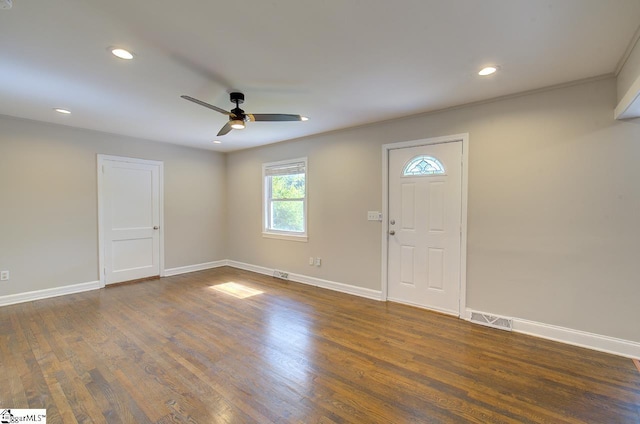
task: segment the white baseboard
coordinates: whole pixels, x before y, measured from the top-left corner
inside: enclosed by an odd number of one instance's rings
[[[640,343],[587,332],[518,318],[513,318],[513,331],[563,343],[630,358],[636,359],[640,359]],[[471,310],[467,309],[464,319],[470,320]],[[491,316],[496,314],[489,313]]]
[[[309,276],[293,273],[289,273],[288,281],[291,281],[314,286],[340,292],[380,301],[382,298],[382,292],[378,290],[369,289],[347,284],[331,281]],[[273,276],[274,269],[253,265],[231,260],[227,260],[227,265],[236,268],[254,272],[265,275]]]
[[[340,292],[380,301],[382,298],[382,293],[378,290],[369,289],[347,284],[317,278],[298,274],[293,274],[289,273],[289,279],[292,281],[315,286]]]
[[[22,293],[4,296],[0,296],[0,306],[2,306],[30,301],[102,288],[100,281],[85,283],[31,292]],[[381,291],[369,289],[351,285],[298,274],[289,273],[289,280],[295,282],[311,285],[336,291],[375,300],[381,300],[382,296]],[[166,269],[165,268],[163,277],[168,277],[192,272],[227,266],[271,276],[273,276],[274,269],[258,266],[230,260],[221,260],[210,262]]]
[[[77,293],[98,289],[102,288],[100,281],[91,281],[93,282],[82,283],[34,291],[14,294],[10,295],[0,296],[0,306],[4,306],[42,299]]]
[[[248,271],[255,272],[260,274],[273,276],[274,269],[249,264],[232,260],[227,261],[228,266]]]
[[[220,260],[216,261],[198,264],[179,267],[166,269],[164,271],[164,277],[167,277],[187,273],[204,270],[220,267],[229,265],[227,260]]]
[[[99,280],[94,282],[83,283],[53,288],[2,296],[0,296],[0,306],[4,306],[31,301],[49,298],[64,295],[78,293],[91,290],[99,289],[104,287]],[[185,273],[215,268],[227,265],[227,260],[217,261],[187,266],[165,269],[164,276],[168,277]]]

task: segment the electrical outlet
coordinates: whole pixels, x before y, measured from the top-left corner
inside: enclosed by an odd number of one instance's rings
[[[314,257],[309,257],[309,262],[307,263],[311,266],[315,265],[314,264]]]
[[[10,274],[8,270],[4,270],[6,271],[0,271],[0,281],[5,281],[9,280],[10,276]]]
[[[315,265],[319,267],[321,266],[322,260],[320,257],[317,257],[315,261]]]

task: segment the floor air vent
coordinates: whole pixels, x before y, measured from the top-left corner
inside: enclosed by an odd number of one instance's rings
[[[512,318],[496,316],[479,312],[471,312],[471,317],[470,321],[479,324],[508,331],[512,331],[513,327],[513,322]]]
[[[287,272],[276,270],[274,270],[273,277],[282,279],[287,280],[289,279],[289,275]]]

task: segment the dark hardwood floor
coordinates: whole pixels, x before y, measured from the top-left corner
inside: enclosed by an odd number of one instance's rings
[[[481,327],[455,318],[397,304],[378,302],[228,268],[221,268],[0,308],[0,408],[47,408],[47,423],[103,422],[110,423],[442,423],[640,423],[640,375],[632,360],[513,333]],[[240,299],[209,287],[230,281],[260,290],[262,294]]]

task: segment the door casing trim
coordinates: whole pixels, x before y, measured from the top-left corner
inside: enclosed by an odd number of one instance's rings
[[[106,284],[105,267],[104,242],[103,213],[104,202],[103,193],[104,175],[102,171],[105,162],[110,161],[124,162],[158,166],[159,174],[159,248],[159,273],[160,277],[164,277],[164,170],[164,163],[160,161],[142,159],[100,154],[97,154],[97,176],[98,230],[98,271],[100,287],[104,288]]]
[[[468,198],[468,171],[469,133],[461,133],[452,135],[385,144],[382,147],[382,198],[383,218],[381,228],[382,251],[381,256],[381,277],[382,301],[388,300],[388,236],[389,226],[388,222],[389,206],[389,158],[391,150],[453,142],[462,142],[461,212],[460,257],[460,288],[458,316],[463,317],[466,310],[466,275],[467,253],[467,220]]]

